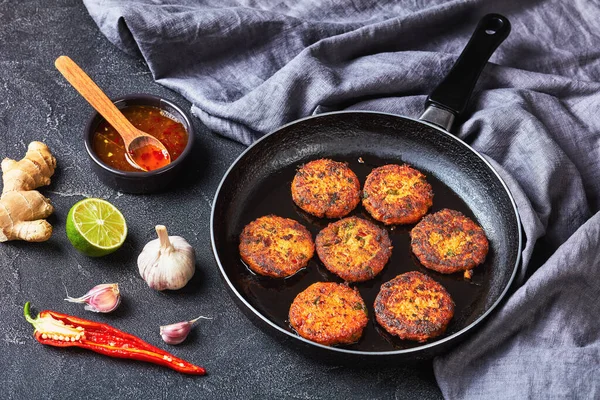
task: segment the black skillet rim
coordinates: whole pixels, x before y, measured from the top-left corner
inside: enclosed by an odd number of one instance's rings
[[[481,154],[459,138],[435,125],[422,120],[389,113],[363,110],[348,110],[324,113],[310,116],[293,121],[278,128],[274,131],[261,137],[240,154],[227,170],[220,182],[215,194],[211,211],[210,225],[211,245],[214,257],[219,269],[229,288],[243,304],[259,318],[276,330],[290,337],[310,345],[334,352],[364,356],[389,356],[414,353],[439,346],[452,341],[468,332],[485,320],[504,298],[512,285],[520,263],[522,252],[522,226],[517,207],[511,192],[504,181],[493,167]],[[284,128],[306,120],[334,114],[375,114],[407,119],[427,125],[449,136],[454,140],[458,142],[482,160],[498,179],[508,196],[514,212],[518,230],[518,244],[516,260],[509,280],[501,293],[496,300],[483,314],[470,324],[451,335],[420,346],[400,350],[367,352],[367,351],[354,350],[322,345],[304,338],[295,333],[286,330],[277,325],[254,308],[234,286],[225,271],[217,252],[214,235],[214,218],[216,205],[223,185],[230,173],[252,148],[268,137],[275,135]]]

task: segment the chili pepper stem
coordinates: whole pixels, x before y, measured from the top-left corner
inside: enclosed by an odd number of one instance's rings
[[[35,328],[36,326],[36,319],[34,319],[31,317],[30,310],[30,302],[26,302],[24,306],[24,310],[23,310],[26,321],[33,325]]]
[[[41,325],[43,325],[43,321],[40,320],[39,313],[36,318],[32,318],[31,316],[30,309],[30,302],[26,302],[24,306],[24,310],[23,310],[26,321],[30,323],[34,328],[34,332],[39,330]]]
[[[30,312],[30,302],[26,302],[24,308],[24,316],[27,322],[28,322],[34,326],[35,330],[38,330],[42,322],[40,321],[39,314],[36,318],[32,318]]]

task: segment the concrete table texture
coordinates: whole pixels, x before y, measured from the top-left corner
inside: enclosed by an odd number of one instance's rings
[[[251,323],[233,301],[221,278],[210,247],[209,222],[213,196],[224,172],[245,147],[207,130],[197,119],[193,118],[196,135],[195,153],[187,169],[168,192],[149,195],[131,195],[117,192],[103,185],[92,173],[83,143],[83,130],[93,110],[53,66],[58,55],[68,55],[84,69],[111,98],[138,92],[164,96],[188,111],[191,105],[179,95],[155,83],[143,60],[122,53],[101,34],[81,3],[74,0],[5,1],[0,2],[0,157],[23,158],[28,142],[39,140],[49,145],[59,164],[50,186],[40,188],[40,192],[51,199],[56,211],[49,219],[55,229],[51,239],[43,243],[9,242],[0,244],[0,386],[2,399],[149,398],[204,398],[225,399],[248,398],[346,399],[441,398],[430,362],[396,366],[380,365],[369,367],[339,365],[308,357],[284,340],[276,340]],[[40,345],[33,337],[33,327],[24,320],[21,309],[26,301],[32,301],[33,312],[49,309],[113,325],[189,361],[205,367],[209,374],[204,377],[186,376],[165,368],[141,362],[114,359],[81,349],[61,349]],[[80,254],[69,243],[65,233],[65,219],[71,205],[86,197],[104,198],[119,208],[128,220],[129,234],[124,246],[112,255],[95,259]],[[197,269],[194,278],[184,289],[173,292],[158,292],[149,288],[139,275],[136,260],[144,245],[156,237],[154,227],[157,223],[166,225],[170,234],[185,237],[196,251]],[[113,314],[96,314],[85,311],[82,305],[64,302],[65,295],[80,296],[97,284],[118,282],[123,296],[123,304]],[[162,342],[158,330],[160,325],[192,319],[200,315],[209,316],[213,320],[201,320],[183,345],[169,346]]]

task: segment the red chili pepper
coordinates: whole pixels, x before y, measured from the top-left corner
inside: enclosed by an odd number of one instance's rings
[[[24,307],[24,315],[27,321],[35,327],[34,336],[42,344],[60,347],[81,347],[112,357],[139,360],[165,366],[185,374],[202,375],[206,373],[204,368],[192,364],[169,353],[151,345],[135,336],[119,330],[109,325],[47,310],[41,311],[34,320],[30,314],[30,304],[28,301]]]

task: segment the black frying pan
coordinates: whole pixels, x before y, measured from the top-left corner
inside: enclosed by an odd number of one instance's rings
[[[455,117],[463,112],[480,72],[493,52],[511,31],[509,21],[503,16],[491,13],[482,19],[468,44],[448,76],[428,98],[426,110],[419,120],[382,113],[357,111],[328,113],[293,122],[260,139],[241,154],[226,173],[216,193],[211,216],[211,237],[214,254],[227,285],[244,311],[269,332],[281,333],[307,345],[309,349],[330,355],[342,354],[347,357],[379,358],[388,356],[398,359],[429,357],[448,348],[479,324],[498,304],[508,290],[520,261],[521,239],[520,222],[515,204],[505,184],[489,163],[472,148],[448,132]],[[289,327],[288,314],[289,306],[296,295],[316,281],[342,281],[326,270],[316,255],[305,269],[288,279],[274,279],[255,275],[241,262],[238,249],[239,235],[246,224],[263,215],[272,214],[295,219],[307,227],[314,236],[331,221],[310,216],[294,205],[289,190],[297,167],[309,161],[325,157],[347,162],[363,184],[367,174],[375,167],[390,163],[408,163],[426,174],[435,194],[431,213],[446,207],[457,210],[476,220],[484,228],[490,243],[490,251],[484,264],[477,267],[471,280],[464,279],[462,274],[442,275],[424,268],[411,253],[409,233],[412,226],[388,227],[394,248],[389,263],[375,279],[356,284],[369,309],[370,321],[360,341],[349,346],[337,347],[322,346],[301,338]],[[374,316],[373,303],[382,283],[410,270],[417,270],[429,275],[447,289],[456,303],[455,315],[444,335],[423,344],[398,339],[387,334],[377,323]],[[372,220],[361,205],[351,214]]]

